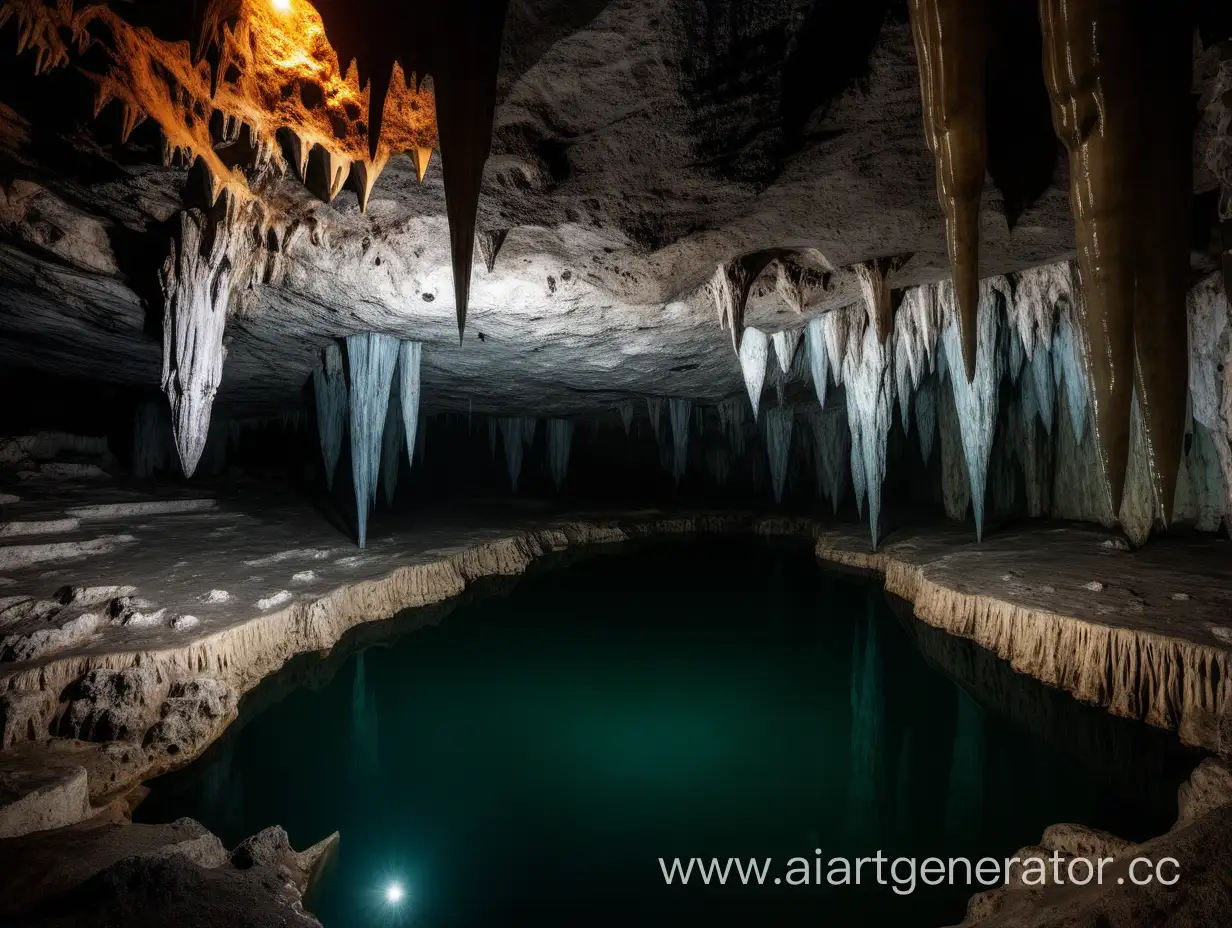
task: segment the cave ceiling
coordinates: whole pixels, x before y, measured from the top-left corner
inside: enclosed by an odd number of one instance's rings
[[[753,270],[743,323],[773,333],[861,299],[859,264],[879,259],[894,290],[950,277],[946,211],[938,203],[937,119],[925,120],[912,19],[906,2],[610,0],[513,0],[473,28],[500,53],[440,61],[429,38],[463,29],[448,12],[374,20],[378,2],[261,0],[191,3],[9,0],[0,6],[0,291],[0,363],[157,390],[163,365],[164,266],[188,208],[243,225],[229,260],[236,295],[227,308],[225,366],[215,402],[236,415],[265,415],[296,407],[324,343],[371,330],[423,343],[424,402],[430,410],[584,415],[630,397],[657,395],[712,401],[742,391],[741,369],[708,287],[716,268],[738,259]],[[1035,4],[1009,4],[986,30],[983,163],[974,164],[978,253],[966,255],[980,278],[1075,256],[1067,148],[1056,132],[1041,64],[1044,40]],[[1217,181],[1195,146],[1192,270],[1210,271]],[[490,151],[485,162],[476,134],[491,118]],[[458,233],[470,197],[474,241]]]

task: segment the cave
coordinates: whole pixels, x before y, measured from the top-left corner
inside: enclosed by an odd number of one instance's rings
[[[0,924],[44,926],[654,925],[1232,926],[1232,12],[1216,0],[444,0],[0,0]]]

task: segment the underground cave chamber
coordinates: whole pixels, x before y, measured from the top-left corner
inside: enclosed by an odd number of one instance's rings
[[[0,0],[0,154],[0,919],[30,925],[504,923],[739,921],[999,925],[1208,925],[1232,923],[1232,579],[1228,531],[1232,490],[1232,12],[1208,0],[870,0],[459,0],[429,8],[380,0]],[[837,855],[1048,857],[1072,864],[1176,861],[1175,883],[962,882],[904,895],[883,884],[848,890],[667,886],[658,857],[809,857]]]

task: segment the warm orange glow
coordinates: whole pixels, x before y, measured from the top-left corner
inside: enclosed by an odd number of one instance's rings
[[[81,52],[91,42],[101,45],[112,64],[104,74],[90,74],[97,84],[96,112],[114,100],[122,104],[124,137],[148,117],[162,129],[166,162],[204,160],[216,192],[226,187],[243,198],[251,196],[244,173],[232,169],[210,127],[213,111],[220,112],[226,126],[223,142],[234,141],[245,128],[249,144],[259,152],[255,164],[286,165],[275,133],[286,128],[294,134],[297,157],[291,167],[302,174],[312,147],[324,148],[329,169],[327,195],[336,195],[355,164],[363,202],[391,155],[409,152],[422,172],[438,142],[432,83],[419,87],[395,66],[375,159],[370,157],[368,139],[368,89],[360,87],[354,66],[344,71],[327,38],[320,15],[308,0],[240,0],[238,17],[210,38],[218,52],[213,72],[207,60],[192,65],[187,43],[165,41],[143,27],[133,27],[105,3],[77,9],[64,0],[50,7],[42,0],[0,0],[0,25],[15,15],[28,44],[38,48],[40,70],[69,64],[70,50],[64,36],[71,35]],[[105,27],[97,40],[87,28],[95,20]]]

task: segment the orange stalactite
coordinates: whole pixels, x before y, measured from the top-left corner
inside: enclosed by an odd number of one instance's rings
[[[82,49],[95,40],[107,51],[113,64],[104,73],[88,75],[97,83],[96,114],[114,99],[124,107],[123,137],[149,117],[163,132],[165,159],[170,163],[178,153],[185,163],[202,158],[215,195],[226,187],[243,200],[251,196],[246,177],[221,150],[239,137],[228,128],[221,144],[209,127],[217,111],[227,127],[246,127],[255,162],[245,167],[285,166],[275,137],[280,129],[292,132],[302,166],[315,146],[323,149],[330,176],[320,192],[332,199],[353,169],[364,207],[377,177],[392,155],[407,152],[419,163],[438,144],[434,92],[397,72],[385,103],[383,128],[374,158],[369,153],[368,129],[369,89],[360,87],[353,64],[344,71],[326,36],[320,15],[307,0],[237,0],[225,11],[235,15],[210,20],[213,25],[201,39],[199,52],[212,46],[218,51],[214,64],[194,59],[188,42],[166,42],[145,28],[133,27],[103,2],[75,10],[70,0],[49,7],[40,0],[5,0],[0,6],[0,26],[15,17],[19,31],[19,47],[37,49],[36,72],[69,64],[70,50],[61,35],[73,35]],[[100,25],[93,40],[85,29]]]

